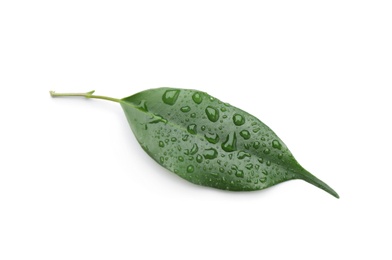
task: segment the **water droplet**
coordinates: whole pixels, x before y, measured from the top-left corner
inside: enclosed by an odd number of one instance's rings
[[[182,162],[184,161],[184,158],[181,156],[179,156],[178,159],[181,163]]]
[[[253,164],[251,163],[250,163],[245,166],[248,170],[251,170],[253,168]]]
[[[159,141],[159,147],[164,147],[165,146],[163,141]]]
[[[272,143],[273,148],[280,149],[281,149],[281,145],[279,141],[277,140],[273,140]]]
[[[224,172],[224,168],[222,167],[220,167],[219,170],[222,174]]]
[[[192,113],[190,116],[192,117],[190,118],[196,118],[196,113]]]
[[[189,165],[187,168],[187,172],[190,173],[194,172],[194,166],[193,165]]]
[[[260,142],[256,141],[255,143],[254,141],[253,148],[258,149],[260,146]]]
[[[177,141],[177,138],[173,137],[171,139],[172,143],[173,142]]]
[[[269,148],[265,148],[263,151],[264,154],[269,154],[270,153],[270,149]]]
[[[193,146],[190,151],[190,154],[193,155],[197,153],[198,149],[198,145],[197,144],[193,144]]]
[[[250,138],[250,134],[249,131],[245,130],[243,130],[240,132],[240,136],[241,136],[246,140]]]
[[[263,158],[258,158],[258,161],[261,163],[263,163]]]
[[[245,159],[243,158],[248,157],[252,156],[248,153],[243,151],[239,151],[237,154],[237,158],[240,159]]]
[[[237,170],[237,173],[236,171],[235,176],[242,178],[244,177],[244,172],[241,170]]]
[[[266,177],[263,177],[259,179],[261,183],[265,183],[267,179]]]
[[[264,175],[268,175],[268,171],[264,170],[262,170],[262,172]]]
[[[189,136],[190,135],[184,135],[182,139],[183,141],[187,141]]]
[[[260,131],[262,129],[258,128],[256,128],[252,130],[255,134],[256,133]]]
[[[140,103],[135,107],[138,109],[145,112],[148,112],[148,109],[146,104],[146,100],[141,100]]]
[[[206,133],[204,137],[205,137],[206,140],[210,143],[215,144],[219,141],[219,137],[218,134],[214,133]]]
[[[162,155],[160,158],[160,162],[161,164],[164,163],[164,157]]]
[[[162,122],[165,124],[169,121],[167,120],[160,115],[159,114],[155,114],[151,117],[151,121],[149,121],[150,124],[154,124]]]
[[[222,143],[222,149],[227,152],[231,152],[236,150],[236,133],[234,132],[230,132],[232,133],[228,134],[224,143]]]
[[[202,131],[205,131],[206,127],[204,124],[201,128]]]
[[[201,163],[203,161],[203,157],[202,156],[198,154],[196,157],[196,161],[199,163]]]
[[[283,154],[281,153],[279,153],[278,156],[279,159],[282,159],[283,158]]]
[[[240,126],[244,124],[245,123],[245,119],[242,115],[238,114],[234,114],[233,119],[234,124],[238,126]]]
[[[197,132],[197,128],[196,124],[190,124],[192,125],[188,125],[187,129],[189,133],[195,135]]]
[[[192,96],[193,101],[197,104],[200,104],[202,102],[203,98],[202,94],[199,92],[195,92]]]
[[[219,118],[219,112],[216,108],[209,106],[205,109],[206,114],[208,118],[211,122],[216,122]]]
[[[224,107],[222,107],[221,110],[222,112],[226,112],[228,110]]]
[[[184,106],[183,108],[182,106],[180,110],[183,112],[188,112],[192,109],[188,106]]]
[[[203,155],[205,157],[203,158],[209,159],[213,159],[217,158],[218,154],[217,150],[216,150],[213,148],[208,148],[210,149],[206,149]]]
[[[163,94],[162,99],[164,103],[170,105],[174,105],[180,93],[180,90],[168,90]]]
[[[266,163],[267,166],[270,166],[271,165],[271,161],[268,160]]]

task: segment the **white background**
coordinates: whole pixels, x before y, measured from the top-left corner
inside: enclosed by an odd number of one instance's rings
[[[0,5],[0,259],[331,259],[391,259],[392,224],[391,201],[391,117],[392,53],[392,5],[390,1],[85,1],[3,1]],[[136,141],[118,104],[105,101],[79,98],[51,99],[48,90],[85,92],[95,89],[97,94],[121,98],[142,90],[164,86],[199,89],[245,110],[261,119],[279,135],[302,165],[336,190],[342,196],[339,200],[303,181],[290,181],[259,192],[231,193],[193,185],[162,168],[146,155]]]

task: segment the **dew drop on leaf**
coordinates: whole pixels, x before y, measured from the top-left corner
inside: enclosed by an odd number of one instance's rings
[[[271,161],[268,160],[266,163],[267,166],[270,166],[271,165]]]
[[[272,143],[273,148],[280,149],[281,149],[281,145],[279,141],[277,140],[273,140]]]
[[[159,141],[159,147],[164,147],[165,146],[163,141]]]
[[[197,104],[200,104],[202,102],[203,98],[201,93],[199,92],[197,92],[193,94],[192,97],[193,101]]]
[[[177,100],[178,96],[179,96],[180,92],[179,90],[168,90],[163,94],[162,99],[164,103],[170,105],[174,105]]]
[[[165,124],[167,124],[168,120],[167,120],[160,115],[158,114],[156,114],[152,116],[151,121],[148,122],[151,124],[156,124],[161,122]]]
[[[213,159],[217,158],[218,154],[217,150],[216,150],[213,148],[208,148],[210,149],[206,149],[203,155],[205,157],[203,158],[209,159]]]
[[[250,134],[249,131],[245,130],[243,130],[240,132],[240,136],[244,138],[246,140],[250,138]]]
[[[211,122],[215,122],[218,121],[219,117],[219,112],[216,108],[209,106],[205,109],[206,114],[208,118]]]
[[[259,179],[261,183],[265,183],[267,179],[266,177],[263,177]]]
[[[145,112],[148,112],[147,103],[146,105],[146,100],[141,100],[140,103],[135,107],[138,109]]]
[[[236,133],[234,132],[230,132],[232,133],[228,134],[224,143],[222,143],[222,149],[227,152],[231,152],[236,150],[236,144],[237,142],[236,137]]]
[[[197,132],[196,128],[197,128],[196,124],[190,124],[189,126],[188,124],[187,130],[189,133],[195,135]]]
[[[216,144],[219,140],[219,135],[215,133],[207,133],[205,134],[205,138],[209,143],[213,144]]]
[[[194,166],[193,165],[189,165],[187,168],[187,172],[189,173],[193,173],[194,171]]]
[[[182,106],[180,110],[185,113],[186,112],[188,112],[192,109],[188,106],[184,106],[183,108]]]
[[[203,157],[202,156],[198,154],[196,157],[196,161],[199,163],[201,163],[203,161]]]
[[[253,168],[253,164],[251,163],[250,163],[245,166],[248,170],[251,170]]]
[[[245,123],[245,119],[242,115],[238,114],[234,114],[233,119],[234,124],[238,126],[240,126],[244,124]]]
[[[240,159],[244,159],[245,157],[249,157],[252,156],[248,153],[243,151],[239,151],[237,155],[237,158]]]
[[[244,177],[244,172],[241,170],[237,170],[237,173],[236,171],[235,176],[242,178]]]
[[[197,153],[198,149],[198,145],[196,143],[194,144],[193,145],[193,146],[190,151],[190,154],[193,155]]]

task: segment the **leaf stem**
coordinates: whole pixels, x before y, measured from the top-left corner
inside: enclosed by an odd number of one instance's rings
[[[94,95],[92,94],[96,91],[94,90],[89,92],[83,93],[57,93],[54,91],[50,91],[50,95],[53,97],[63,97],[78,96],[87,98],[91,98],[107,100],[115,102],[120,102],[120,99],[104,96]]]

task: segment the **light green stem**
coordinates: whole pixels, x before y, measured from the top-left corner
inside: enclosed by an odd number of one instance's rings
[[[112,98],[112,97],[93,95],[93,94],[95,91],[94,90],[89,92],[83,93],[57,93],[53,91],[50,91],[50,95],[53,97],[70,96],[78,96],[88,98],[102,99],[111,101],[116,102],[120,102],[120,99]]]

